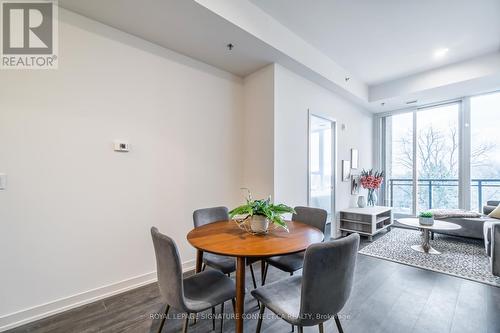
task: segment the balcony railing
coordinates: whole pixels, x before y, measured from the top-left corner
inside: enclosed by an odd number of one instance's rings
[[[458,193],[459,179],[418,179],[417,183],[418,189],[419,209],[446,208],[458,208]],[[471,208],[480,212],[487,200],[500,200],[500,179],[471,179]],[[412,200],[412,191],[413,183],[412,179],[402,178],[395,178],[388,181],[389,198],[391,205],[397,208],[399,202],[403,206],[408,206],[408,201]]]

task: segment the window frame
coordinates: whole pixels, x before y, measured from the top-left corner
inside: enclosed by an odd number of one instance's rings
[[[386,121],[387,117],[393,116],[398,114],[409,113],[413,113],[413,161],[412,180],[413,186],[412,211],[410,216],[416,216],[418,208],[418,188],[417,151],[417,136],[418,122],[417,115],[419,111],[431,108],[452,104],[458,104],[459,108],[458,113],[458,126],[459,138],[458,159],[459,163],[458,168],[458,182],[459,186],[458,193],[458,207],[461,209],[470,210],[471,204],[471,174],[470,163],[471,143],[470,108],[470,99],[473,95],[461,98],[453,99],[440,102],[422,105],[404,109],[375,114],[375,129],[374,133],[376,136],[374,141],[376,149],[375,154],[375,163],[376,167],[382,170],[387,170],[387,159],[386,142],[387,138],[386,129],[387,124]],[[381,197],[384,198],[384,205],[392,206],[389,201],[387,185],[384,184],[381,189]],[[394,214],[397,216],[409,216],[406,214]],[[486,94],[479,94],[474,96],[480,96]],[[486,93],[488,94],[500,91]]]

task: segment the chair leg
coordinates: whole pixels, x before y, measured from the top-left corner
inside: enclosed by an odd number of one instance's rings
[[[231,301],[232,301],[233,313],[236,313],[235,306],[236,306],[235,302],[235,298],[232,298]]]
[[[269,265],[267,262],[265,265],[265,268],[263,276],[261,283],[262,286],[266,284],[265,283],[267,276]]]
[[[254,288],[255,290],[257,287],[256,280],[254,271],[253,266],[252,264],[249,264],[252,280]],[[260,307],[260,303],[261,302],[257,301],[257,306]]]
[[[158,332],[158,333],[162,333],[161,332],[164,326],[165,321],[169,311],[170,307],[167,303],[167,305],[164,313],[164,317],[163,317],[161,322],[160,325]]]
[[[202,266],[202,270],[203,272],[206,268],[206,264],[204,262]]]
[[[211,308],[212,316],[212,330],[215,331],[215,307],[213,307]]]
[[[255,290],[257,287],[254,271],[253,268],[253,265],[251,264],[249,265],[250,269],[251,275],[254,288]]]
[[[292,326],[292,332],[294,332],[294,325],[290,325]]]
[[[223,333],[223,329],[224,315],[224,303],[225,305],[224,301],[221,305],[221,318],[220,333]],[[214,325],[214,329],[215,331],[215,327]]]
[[[343,331],[340,321],[338,317],[338,315],[335,315],[334,317],[337,328],[339,333],[343,333]]]
[[[324,333],[324,327],[323,323],[321,323],[318,325],[319,329],[319,333]]]
[[[302,326],[298,326],[298,333],[303,333],[303,327]]]
[[[189,324],[190,314],[188,313],[184,322],[183,327],[183,331],[181,332],[186,333],[188,332],[188,328]]]
[[[262,304],[261,304],[259,313],[258,322],[257,324],[256,333],[260,333],[262,324],[263,316],[265,310],[265,306]]]

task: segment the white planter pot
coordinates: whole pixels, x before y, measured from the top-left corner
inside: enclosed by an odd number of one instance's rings
[[[432,226],[434,223],[434,218],[432,217],[419,217],[419,224],[425,226]]]
[[[250,218],[250,227],[252,231],[252,232],[259,233],[265,233],[268,231],[269,225],[269,221],[266,217],[258,215],[255,215]]]

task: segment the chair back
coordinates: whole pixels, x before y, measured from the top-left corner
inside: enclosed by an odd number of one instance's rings
[[[229,220],[228,209],[227,207],[224,207],[216,207],[199,209],[194,211],[193,216],[194,227],[196,228],[204,225],[219,221]]]
[[[184,298],[182,268],[179,254],[175,243],[172,238],[160,233],[156,227],[152,227],[151,232],[156,258],[157,268],[158,284],[163,301],[179,311],[185,311],[186,309]]]
[[[327,211],[323,209],[308,207],[298,206],[294,208],[296,212],[292,217],[292,221],[296,221],[304,223],[310,225],[319,229],[324,235],[325,231],[327,218]]]
[[[339,313],[347,301],[351,292],[353,283],[359,240],[359,234],[352,234],[347,237],[336,240],[311,245],[306,251],[304,261],[302,279],[301,302],[300,314],[304,320],[304,324],[315,325]],[[317,319],[322,317],[322,321]]]

